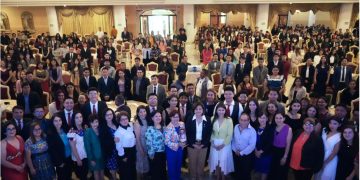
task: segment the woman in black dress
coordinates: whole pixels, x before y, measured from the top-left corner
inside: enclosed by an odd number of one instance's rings
[[[296,100],[293,100],[290,105],[289,111],[288,112],[285,116],[285,123],[289,125],[295,133],[298,130],[302,129],[303,121],[302,123],[302,118],[300,112],[301,106],[300,101]]]
[[[355,133],[354,127],[350,126],[351,125],[346,125],[343,129],[341,138],[340,147],[338,154],[338,160],[336,176],[336,180],[351,180],[356,179],[356,173],[357,169],[354,165],[355,159],[359,152],[359,142],[358,135],[359,134]]]
[[[172,84],[174,77],[174,70],[172,65],[169,61],[168,57],[164,56],[166,57],[163,57],[162,61],[160,61],[158,71],[160,72],[164,72],[168,74],[168,85],[169,87],[167,88],[170,88],[171,83]]]
[[[314,92],[318,94],[319,95],[324,95],[326,92],[326,88],[329,83],[330,77],[330,67],[327,63],[326,57],[324,56],[322,56],[320,60],[320,63],[316,66],[315,71],[314,80],[313,84]]]

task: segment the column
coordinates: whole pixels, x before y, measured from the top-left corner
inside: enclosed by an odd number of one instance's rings
[[[55,36],[58,33],[63,34],[61,33],[60,32],[57,16],[56,10],[54,6],[50,6],[52,7],[46,7],[47,16],[48,20],[49,32],[51,36]]]
[[[350,24],[352,12],[353,4],[351,3],[343,3],[345,4],[341,4],[339,15],[337,26],[337,29],[341,29],[340,28],[345,32],[345,29],[348,29]]]
[[[117,38],[115,39],[120,40],[121,38],[121,33],[124,29],[125,26],[126,28],[126,21],[125,10],[125,6],[121,5],[117,5],[113,6],[114,21],[114,25],[115,27],[118,31]],[[138,35],[134,34],[132,35],[136,36]]]
[[[246,28],[250,26],[251,22],[250,24],[250,20],[248,14],[249,13],[244,13],[244,25]]]
[[[263,32],[266,32],[268,28],[269,9],[269,4],[259,4],[257,7],[256,25],[258,28],[259,26],[259,30],[263,30]]]
[[[194,22],[195,14],[194,5],[192,4],[190,5],[184,5],[183,14],[183,18],[184,28],[186,29],[187,39],[188,39],[187,42],[192,42],[194,41],[197,29],[196,30]]]
[[[316,16],[312,10],[310,10],[309,13],[308,22],[308,26],[313,26],[315,23]]]

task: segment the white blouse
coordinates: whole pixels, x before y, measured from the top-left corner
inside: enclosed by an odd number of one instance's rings
[[[70,133],[71,132],[67,133],[67,137],[70,138],[72,138],[72,141],[75,141],[75,146],[80,159],[83,160],[81,159],[87,158],[87,156],[84,144],[84,132],[83,134],[82,132],[83,136],[81,136],[78,134],[74,132]],[[72,153],[71,157],[73,161],[76,161],[76,158],[74,154]]]
[[[126,129],[125,129],[120,126],[118,128],[115,132],[114,134],[114,138],[119,138],[119,142],[116,143],[116,147],[119,156],[123,156],[125,154],[124,149],[125,148],[134,147],[136,143],[136,140],[133,127],[133,125],[130,121],[129,125],[131,126]]]

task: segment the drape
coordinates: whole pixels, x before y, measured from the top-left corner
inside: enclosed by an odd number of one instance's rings
[[[220,12],[227,13],[231,11],[232,13],[236,14],[237,12],[248,13],[249,15],[251,28],[254,29],[256,24],[257,5],[253,4],[228,4],[220,5],[214,4],[212,5],[195,5],[195,12],[194,25],[195,23],[196,27],[201,26],[200,23],[200,16],[201,12],[205,13],[209,13],[213,11],[216,12]]]
[[[70,34],[71,32],[75,32],[82,35],[87,34],[96,33],[101,26],[102,31],[110,33],[112,27],[114,23],[114,20],[112,7],[105,6],[103,7],[68,7],[64,8],[60,7],[56,9],[58,17],[59,27],[62,27],[62,32],[65,34]]]
[[[354,3],[353,6],[352,14],[350,24],[350,28],[353,28],[357,19],[359,19],[359,3]]]
[[[331,12],[330,13],[331,23],[331,29],[336,29],[339,16],[340,8],[340,4],[336,3],[328,4],[318,3],[320,4],[311,4],[305,3],[303,4],[270,4],[269,11],[269,13],[268,26],[270,30],[276,23],[278,19],[278,15],[281,14],[288,14],[289,11],[292,15],[293,14],[297,11],[295,10],[299,10],[302,12],[306,12],[312,10],[315,14],[319,11]]]

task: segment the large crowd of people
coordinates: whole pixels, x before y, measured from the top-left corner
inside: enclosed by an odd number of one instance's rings
[[[187,173],[190,179],[207,179],[205,168],[216,179],[238,179],[285,180],[291,177],[297,180],[343,180],[358,179],[359,143],[358,135],[359,108],[354,101],[359,98],[359,79],[352,79],[355,71],[350,64],[357,61],[359,40],[358,30],[334,31],[321,25],[306,27],[299,25],[292,27],[275,25],[270,31],[231,26],[199,28],[194,41],[195,46],[199,51],[199,61],[204,67],[195,83],[187,83],[188,59],[185,43],[190,43],[182,26],[174,36],[151,33],[134,35],[125,28],[121,35],[121,41],[116,40],[117,30],[113,29],[110,34],[101,30],[85,37],[75,34],[50,36],[47,32],[31,39],[23,34],[1,34],[1,86],[9,88],[10,98],[17,101],[11,112],[2,111],[1,173],[2,179],[72,179],[74,172],[78,179],[122,179],[126,180],[145,179],[160,180],[164,179],[179,180]],[[158,74],[148,75],[147,63],[158,63],[158,71],[169,74],[169,84],[160,84]],[[127,103],[128,99],[146,103],[137,107],[136,114],[131,114],[131,110]],[[182,60],[175,69],[170,52],[176,52]],[[130,43],[129,57],[120,52],[125,43]],[[295,79],[287,95],[285,84],[289,78]],[[269,40],[268,47],[262,48],[257,46],[265,39]],[[51,96],[52,102],[48,105],[44,97],[44,91]],[[63,73],[70,73],[70,81],[64,84]],[[221,83],[217,85],[212,76],[219,74]],[[109,108],[107,102],[115,101],[116,109]],[[134,62],[132,67],[126,67],[126,61]],[[352,51],[351,59],[346,55]]]

